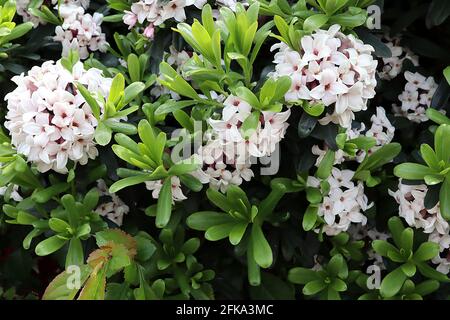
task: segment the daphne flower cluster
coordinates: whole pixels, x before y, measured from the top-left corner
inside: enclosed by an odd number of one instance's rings
[[[288,125],[287,120],[290,115],[290,110],[280,112],[262,111],[258,124],[254,131],[250,132],[243,132],[242,125],[252,111],[252,107],[242,99],[231,94],[223,103],[224,107],[219,119],[208,119],[212,132],[206,135],[207,138],[206,145],[199,151],[204,165],[202,169],[197,173],[197,177],[204,183],[210,183],[211,186],[224,192],[230,184],[239,185],[244,181],[249,181],[254,175],[251,169],[251,158],[260,158],[269,156],[275,152],[277,145],[284,137]]]
[[[76,10],[78,6],[86,9],[89,7],[90,1],[88,0],[67,0],[61,1],[55,0],[51,0],[51,4],[54,5],[54,9],[58,10],[59,15],[64,18],[69,15],[72,10]],[[31,0],[16,0],[16,8],[17,14],[21,16],[25,22],[29,21],[33,23],[34,28],[38,27],[40,23],[41,24],[47,24],[38,17],[31,14],[28,10]]]
[[[272,76],[278,77],[287,75],[291,77],[292,83],[290,90],[285,95],[286,100],[294,103],[300,100],[306,100],[313,104],[321,103],[327,106],[335,105],[334,111],[328,114],[322,119],[321,124],[338,123],[342,126],[348,128],[354,118],[354,112],[367,109],[367,101],[375,96],[376,78],[375,78],[377,63],[373,58],[371,54],[374,50],[372,46],[366,45],[360,40],[351,35],[345,35],[339,31],[340,26],[334,25],[327,31],[319,30],[308,36],[304,36],[301,40],[301,52],[296,52],[283,43],[275,44],[271,50],[280,49],[275,55],[274,62],[276,66]]]
[[[428,121],[426,114],[426,109],[430,107],[432,98],[437,88],[437,85],[433,77],[426,77],[418,73],[414,73],[406,71],[404,75],[407,82],[404,90],[398,97],[401,103],[401,106],[393,105],[393,109],[396,115],[405,117],[411,121],[418,123]]]
[[[23,200],[23,197],[20,195],[19,190],[19,185],[9,184],[8,185],[1,187],[0,188],[0,196],[5,197],[8,193],[9,198],[13,200],[18,202]]]
[[[17,152],[26,156],[29,161],[35,163],[39,172],[45,172],[52,169],[61,173],[66,173],[68,160],[85,165],[89,158],[94,159],[98,154],[93,138],[97,121],[90,108],[76,88],[76,82],[83,84],[95,96],[107,97],[111,84],[111,79],[103,77],[101,70],[93,68],[86,70],[81,62],[76,62],[71,73],[60,64],[61,62],[45,61],[41,67],[35,66],[25,75],[14,76],[12,80],[18,87],[4,98],[8,102],[5,126],[10,132],[12,139],[12,144],[17,148]]]
[[[373,204],[369,204],[367,196],[364,193],[364,186],[360,180],[356,183],[352,181],[355,172],[348,170],[340,170],[334,167],[330,176],[327,181],[330,185],[330,190],[328,194],[323,197],[323,201],[319,208],[318,215],[323,218],[325,222],[323,230],[326,234],[332,236],[348,230],[352,223],[365,225],[367,222],[367,217],[362,213],[370,208]],[[320,185],[320,180],[314,177],[310,176],[307,181],[307,185],[318,189]]]
[[[372,115],[371,119],[371,125],[370,129],[366,130],[366,126],[363,122],[359,128],[349,128],[346,130],[347,140],[355,139],[363,135],[364,136],[374,138],[376,142],[375,146],[368,150],[368,154],[370,155],[381,147],[389,143],[393,140],[395,132],[395,128],[387,118],[385,109],[382,107],[376,107],[376,114]],[[312,153],[318,156],[316,162],[316,166],[319,165],[326,153],[328,146],[325,145],[325,149],[321,149],[317,144],[312,147]],[[350,156],[346,154],[343,150],[340,149],[335,152],[335,159],[334,164],[340,164],[347,160],[351,160]],[[355,160],[360,163],[365,159],[367,153],[363,150],[359,150],[356,155]]]
[[[99,205],[95,211],[100,215],[106,217],[120,227],[122,224],[124,215],[128,214],[130,208],[114,193],[110,193],[106,184],[104,180],[101,179],[97,181],[97,188],[99,195],[103,198],[107,200]]]
[[[132,3],[130,10],[125,10],[124,12],[123,21],[130,29],[138,23],[144,27],[143,34],[151,40],[154,36],[155,27],[163,24],[166,20],[174,18],[176,21],[181,22],[186,19],[185,8],[194,4],[197,8],[201,8],[206,2],[206,0],[172,0],[168,1],[150,0],[141,0]]]
[[[105,36],[101,29],[101,24],[103,19],[103,15],[96,12],[92,15],[88,13],[85,13],[83,7],[73,7],[64,18],[64,22],[61,26],[57,26],[55,30],[56,35],[52,38],[56,41],[61,42],[63,50],[62,51],[62,56],[67,56],[70,50],[74,50],[78,51],[80,58],[84,59],[88,58],[90,52],[97,51],[106,52],[108,44],[106,41]]]
[[[428,187],[425,185],[406,185],[401,183],[400,181],[397,192],[389,191],[389,194],[394,197],[399,205],[399,216],[405,219],[405,220],[409,226],[419,229],[423,229],[424,233],[429,234],[429,241],[439,243],[441,254],[445,255],[443,259],[440,255],[433,260],[434,263],[439,264],[438,270],[440,271],[447,270],[443,273],[448,273],[450,265],[450,257],[449,253],[450,241],[450,227],[447,221],[440,214],[439,202],[432,208],[428,210],[425,206],[425,197],[428,191]]]
[[[383,37],[383,39],[386,45],[390,50],[392,54],[392,57],[384,58],[380,59],[379,69],[378,74],[381,79],[386,80],[391,80],[395,78],[402,72],[403,64],[405,60],[409,60],[414,66],[418,66],[418,57],[412,53],[409,49],[405,48],[400,45],[400,38],[394,37],[395,38]]]

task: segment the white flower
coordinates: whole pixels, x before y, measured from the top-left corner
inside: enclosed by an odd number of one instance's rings
[[[9,198],[10,198],[17,202],[22,201],[23,199],[19,192],[19,187],[18,185],[8,184],[8,185],[1,187],[0,188],[0,196],[4,196],[9,193]]]
[[[63,49],[62,56],[66,56],[70,50],[77,50],[81,59],[86,59],[89,55],[89,51],[97,51],[106,52],[108,44],[107,44],[104,33],[102,33],[101,26],[103,15],[96,12],[93,16],[87,13],[84,13],[84,9],[81,7],[75,7],[69,14],[64,17],[64,21],[62,25],[56,27],[55,31],[56,35],[52,38],[56,41],[61,42]]]
[[[136,14],[130,11],[126,10],[125,9],[123,19],[124,23],[128,25],[130,27],[127,29],[131,29],[137,22],[138,18]]]
[[[55,10],[58,10],[59,15],[64,18],[66,16],[70,15],[71,11],[72,11],[78,7],[81,7],[85,9],[89,8],[90,0],[68,0],[60,1],[56,0],[52,0],[48,2],[53,4]],[[35,16],[31,14],[28,10],[31,0],[16,0],[16,10],[17,14],[21,16],[25,22],[29,21],[33,23],[33,27],[35,28],[41,24],[45,26],[46,22]]]
[[[294,103],[298,100],[307,100],[313,103],[322,103],[326,106],[335,105],[334,111],[319,123],[324,124],[331,122],[339,124],[345,128],[349,128],[354,117],[353,113],[367,109],[367,101],[375,96],[376,79],[375,77],[377,62],[372,56],[373,48],[351,35],[345,35],[339,31],[340,27],[334,24],[327,31],[318,30],[311,35],[305,36],[301,39],[302,48],[301,52],[296,52],[283,43],[279,43],[272,46],[271,50],[278,50],[274,57],[275,69],[270,75],[276,78],[287,75],[291,77],[291,87],[285,96],[286,100]]]
[[[414,66],[418,66],[418,57],[413,54],[409,49],[401,47],[400,44],[400,39],[395,37],[390,39],[388,36],[384,36],[382,39],[385,43],[387,47],[391,50],[392,56],[388,58],[382,58],[381,60],[380,67],[378,73],[381,79],[386,80],[391,80],[397,77],[401,73],[403,66],[404,60],[409,60]]]
[[[223,116],[223,120],[227,121],[231,118],[237,113],[241,115],[240,119],[245,119],[251,112],[251,106],[246,102],[241,99],[241,98],[231,95],[226,98],[227,99],[223,102],[224,106],[223,111],[222,110]]]
[[[17,88],[6,95],[5,99],[8,103],[5,126],[10,132],[12,144],[17,148],[17,152],[25,155],[29,161],[35,163],[39,171],[45,172],[51,169],[61,173],[66,173],[68,160],[85,165],[89,158],[94,159],[98,154],[93,138],[97,121],[90,108],[76,88],[75,82],[83,83],[94,96],[108,97],[111,79],[103,77],[100,70],[93,68],[86,71],[82,63],[78,62],[74,65],[72,73],[65,69],[60,62],[46,61],[41,67],[35,66],[25,75],[15,76],[12,80],[17,84]]]
[[[325,69],[320,73],[318,77],[319,85],[311,90],[310,94],[313,99],[320,100],[324,103],[325,106],[328,106],[336,102],[338,95],[343,94],[348,92],[347,86],[337,81],[338,77],[336,70],[330,69]],[[341,113],[345,111],[345,106],[343,110],[341,110],[336,105],[336,112]]]
[[[106,217],[120,227],[122,224],[124,215],[129,213],[129,207],[115,194],[109,192],[105,182],[103,179],[97,180],[97,189],[101,197],[104,197],[110,200],[101,204],[97,207],[95,211],[102,216]]]
[[[354,172],[350,170],[340,170],[333,167],[332,174],[328,179],[330,186],[330,190],[328,194],[324,196],[323,200],[319,208],[318,215],[324,218],[325,222],[322,230],[328,235],[336,235],[349,229],[352,223],[364,225],[367,223],[367,219],[363,212],[369,209],[374,204],[369,204],[367,197],[364,193],[364,187],[362,182],[354,183],[351,179],[353,178]],[[320,182],[317,178],[309,177],[307,181],[307,185],[313,187],[318,187]]]
[[[449,234],[449,225],[441,215],[439,207],[439,203],[434,207],[430,209],[425,208],[425,198],[428,188],[426,185],[406,185],[401,183],[401,180],[398,187],[399,189],[395,192],[389,190],[389,194],[394,197],[399,205],[399,216],[404,218],[408,225],[419,229],[423,229],[423,233],[432,233],[436,231],[440,234]]]
[[[206,0],[172,0],[168,1],[148,0],[140,0],[131,4],[131,11],[124,11],[123,21],[131,28],[136,25],[137,22],[144,27],[147,32],[143,31],[148,35],[150,32],[149,26],[155,27],[160,25],[169,19],[174,19],[179,22],[186,20],[185,7],[194,5],[198,8],[201,8],[206,2]]]
[[[181,22],[185,20],[186,16],[184,8],[186,5],[186,1],[184,0],[172,0],[167,3],[167,4],[163,6],[162,12],[162,16],[164,20],[171,19],[169,18],[174,18],[176,21]]]
[[[437,88],[437,84],[435,82],[433,77],[426,77],[418,73],[412,73],[407,70],[404,75],[407,82],[404,90],[398,97],[401,103],[400,106],[394,104],[393,109],[396,116],[402,116],[407,118],[411,121],[418,123],[428,121],[428,117],[426,115],[426,109],[430,107],[432,98]]]
[[[233,0],[216,0],[216,4],[219,6],[227,7],[228,8],[232,10],[232,11],[236,11],[236,7],[237,3],[241,2],[244,6],[247,6],[249,4],[245,1]]]
[[[183,193],[181,189],[181,183],[179,178],[175,176],[171,177],[172,200],[173,202],[177,201],[178,202],[187,199],[187,198]],[[160,192],[164,182],[163,180],[157,180],[155,181],[146,181],[145,184],[147,189],[153,192],[152,193],[153,198],[158,199],[159,197]]]

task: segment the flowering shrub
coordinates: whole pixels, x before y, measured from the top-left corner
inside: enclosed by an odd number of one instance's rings
[[[220,0],[160,0],[54,1],[0,0],[0,67],[3,101],[0,113],[0,297],[7,299],[139,299],[447,299],[449,294],[450,250],[450,79],[448,5],[441,0],[388,2],[367,0]]]

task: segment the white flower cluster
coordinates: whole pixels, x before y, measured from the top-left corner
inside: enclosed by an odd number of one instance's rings
[[[330,190],[328,194],[323,197],[323,201],[319,208],[318,215],[324,219],[325,223],[323,230],[327,235],[332,236],[348,230],[352,223],[365,225],[367,222],[367,217],[362,214],[374,204],[368,204],[368,199],[364,192],[363,182],[359,181],[355,184],[352,180],[354,172],[350,170],[340,170],[334,167],[330,176],[327,181],[330,185]],[[320,184],[320,180],[314,177],[310,176],[307,181],[307,186],[318,188]]]
[[[248,6],[248,2],[247,1],[233,0],[217,0],[215,1],[218,7],[225,7],[230,9],[235,12],[237,4],[240,3],[244,6]]]
[[[186,199],[188,198],[183,194],[181,187],[181,183],[179,178],[175,176],[171,177],[172,200],[173,201],[182,201]],[[145,184],[147,189],[151,191],[152,191],[152,196],[154,199],[158,199],[159,197],[160,192],[164,182],[163,180],[156,180],[154,181],[146,181]]]
[[[97,121],[90,108],[76,88],[75,83],[78,82],[82,84],[96,97],[108,97],[112,79],[103,77],[101,70],[93,68],[86,70],[81,62],[76,62],[71,73],[60,64],[60,62],[46,61],[40,66],[34,66],[26,75],[22,74],[11,79],[18,85],[16,89],[5,96],[8,110],[6,117],[5,127],[9,130],[12,138],[12,144],[17,148],[17,152],[26,156],[29,161],[35,163],[39,172],[45,172],[51,169],[61,173],[67,172],[67,163],[70,159],[76,163],[86,164],[89,158],[94,159],[98,154],[93,139]]]
[[[212,133],[208,134],[206,145],[202,147],[199,153],[203,162],[203,168],[195,175],[204,183],[210,183],[211,186],[224,192],[230,184],[239,185],[244,181],[249,181],[254,175],[251,169],[251,157],[258,158],[270,156],[276,149],[277,145],[284,137],[288,125],[287,121],[290,115],[290,110],[279,112],[262,111],[256,130],[244,133],[241,127],[244,122],[251,113],[253,108],[246,102],[237,96],[231,95],[223,102],[224,106],[220,120],[209,119],[209,123],[212,129]]]
[[[411,121],[418,123],[428,121],[428,117],[426,115],[426,109],[430,107],[432,98],[438,86],[433,77],[426,77],[418,73],[414,73],[407,71],[404,74],[407,83],[403,92],[398,97],[401,103],[400,107],[394,104],[393,108],[395,115],[405,117]]]
[[[377,150],[381,147],[389,143],[393,140],[395,132],[395,128],[387,118],[385,109],[382,107],[376,107],[376,114],[372,115],[371,119],[371,128],[362,134],[366,128],[364,123],[361,124],[360,128],[348,128],[346,131],[347,139],[349,140],[357,138],[362,135],[376,139],[376,145],[368,150],[369,155]],[[316,162],[316,166],[320,166],[319,165],[326,153],[327,145],[325,149],[321,149],[317,144],[312,147],[312,153],[318,156]],[[349,156],[342,150],[340,149],[335,152],[335,160],[334,164],[340,164],[349,159]],[[359,163],[363,161],[366,156],[365,151],[361,150],[357,153],[355,160]]]
[[[319,30],[308,36],[304,36],[301,40],[301,52],[294,51],[283,43],[275,44],[271,50],[280,49],[275,55],[275,70],[271,75],[275,77],[286,76],[291,76],[292,84],[290,89],[285,96],[286,100],[293,102],[300,100],[307,100],[313,103],[322,103],[326,106],[334,105],[334,112],[325,116],[320,123],[325,125],[330,122],[337,123],[344,127],[349,128],[354,117],[354,112],[367,109],[367,101],[375,96],[375,89],[377,82],[375,78],[377,63],[372,57],[373,47],[364,43],[352,35],[345,35],[339,31],[340,26],[334,25],[327,31]]]
[[[18,185],[8,184],[8,185],[1,187],[0,188],[0,196],[4,196],[9,193],[9,198],[14,200],[18,202],[23,200],[23,198],[20,194],[19,191],[19,187]],[[0,173],[1,175],[1,171]]]
[[[399,205],[399,216],[405,219],[409,226],[419,229],[423,229],[424,233],[429,234],[429,240],[439,244],[441,253],[447,256],[443,258],[439,255],[433,259],[433,262],[439,265],[437,270],[444,273],[449,273],[450,263],[450,255],[448,255],[450,244],[450,227],[447,221],[441,216],[439,203],[431,209],[425,209],[425,199],[428,189],[427,185],[405,185],[400,181],[396,192],[389,190],[389,194],[394,197]]]
[[[84,11],[83,7],[76,7],[73,6],[66,8],[67,11],[62,25],[56,27],[55,32],[54,41],[61,42],[63,50],[62,51],[62,56],[67,56],[70,50],[74,50],[78,51],[80,58],[84,59],[88,58],[90,52],[97,51],[106,52],[108,45],[104,34],[101,29],[101,24],[103,19],[103,15],[96,12],[92,15]]]
[[[168,1],[150,0],[140,0],[132,3],[130,10],[125,10],[124,12],[123,21],[130,29],[138,23],[145,26],[143,34],[147,37],[152,39],[154,35],[154,28],[160,25],[169,19],[173,18],[180,23],[186,19],[185,8],[194,4],[197,8],[201,9],[206,2],[206,0],[172,0]]]
[[[381,40],[385,40],[386,46],[391,50],[392,56],[388,58],[382,58],[379,68],[378,74],[381,79],[386,80],[391,80],[397,77],[402,71],[403,64],[405,60],[410,60],[414,66],[419,66],[418,57],[412,53],[409,49],[400,46],[400,39],[396,37],[392,38],[386,36]]]
[[[123,222],[123,218],[125,214],[128,214],[130,208],[114,193],[110,193],[106,185],[105,180],[101,179],[97,181],[97,189],[101,197],[109,198],[107,199],[111,201],[100,204],[95,210],[98,214],[107,218],[116,224],[117,226],[121,226]]]
[[[60,4],[58,4],[58,0],[51,0],[51,4],[54,5],[54,9],[58,10],[61,17],[67,16],[70,12],[78,7],[81,7],[85,9],[89,8],[90,0],[66,0],[60,1]],[[31,0],[16,0],[16,10],[17,14],[21,16],[25,22],[29,21],[33,23],[34,29],[41,24],[47,24],[38,17],[31,14],[28,10]]]

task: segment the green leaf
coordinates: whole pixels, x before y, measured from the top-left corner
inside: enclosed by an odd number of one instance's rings
[[[327,285],[326,285],[322,279],[318,280],[315,280],[307,283],[304,287],[302,291],[304,295],[313,295],[318,293],[325,289]]]
[[[448,221],[450,221],[450,176],[447,176],[443,183],[442,184],[440,191],[439,199],[440,201],[440,212],[441,210],[442,217]]]
[[[247,223],[243,222],[241,223],[237,223],[232,229],[229,234],[229,239],[231,244],[235,245],[239,244],[241,240],[244,235],[247,228]]]
[[[435,243],[431,242],[423,242],[416,251],[413,256],[413,259],[417,261],[425,261],[430,260],[435,257],[439,254],[439,245]]]
[[[95,139],[98,144],[103,146],[107,145],[111,141],[112,135],[112,131],[104,122],[100,121],[95,131]]]
[[[100,106],[97,101],[90,93],[86,87],[85,88],[83,84],[77,82],[77,88],[87,103],[90,107],[92,111],[92,112],[96,119],[100,119],[100,113],[101,109]]]
[[[138,184],[143,183],[150,180],[150,175],[146,174],[140,174],[142,175],[137,175],[128,177],[120,180],[116,182],[112,185],[110,186],[109,190],[111,193],[115,193],[119,191],[124,188],[134,185]]]
[[[135,54],[131,53],[133,54],[128,55],[127,62],[128,71],[132,82],[137,82],[141,80],[141,74],[139,58]]]
[[[157,205],[156,225],[158,228],[162,228],[166,226],[170,219],[172,210],[172,184],[170,178],[166,178],[161,189],[158,200]]]
[[[449,125],[444,124],[439,126],[435,133],[435,149],[436,155],[439,160],[443,160],[445,164],[450,164],[450,139],[448,138],[450,135],[450,125]]]
[[[394,173],[397,177],[409,180],[423,180],[425,176],[430,175],[432,175],[436,173],[434,170],[424,165],[413,163],[404,163],[397,165],[394,169]]]
[[[253,224],[252,227],[251,240],[254,258],[257,264],[263,268],[267,268],[271,266],[273,261],[272,251],[270,246],[265,237],[260,226],[256,224]]]
[[[310,204],[306,210],[303,218],[302,225],[302,226],[305,231],[309,231],[313,229],[317,220],[318,216],[317,214],[318,212],[318,207],[316,206],[311,206]]]
[[[426,18],[426,24],[428,28],[429,28],[440,25],[445,22],[450,15],[450,3],[446,0],[433,0],[430,5],[429,8]]]
[[[449,278],[444,274],[438,271],[434,268],[424,262],[416,262],[416,265],[422,275],[430,279],[433,279],[442,282],[450,282]]]
[[[39,256],[45,256],[50,254],[60,249],[67,241],[66,239],[62,239],[55,235],[42,241],[37,245],[35,249],[35,253]]]
[[[255,94],[252,91],[245,87],[240,87],[236,89],[236,92],[237,96],[241,98],[251,105],[253,108],[260,109],[262,108],[262,106]]]
[[[160,79],[161,84],[183,96],[185,96],[195,100],[201,100],[197,93],[186,80],[183,79],[170,65],[165,62],[161,62],[160,67],[160,71],[162,75],[162,79]],[[177,26],[180,27],[180,24]]]
[[[298,284],[305,284],[312,281],[319,279],[318,275],[317,274],[314,270],[309,269],[300,267],[297,267],[290,270],[289,271],[288,276],[288,280],[293,283]]]
[[[119,102],[123,95],[123,93],[125,86],[125,80],[122,74],[118,73],[113,79],[111,85],[109,95],[107,101],[115,105]]]
[[[319,116],[323,113],[325,109],[325,105],[321,103],[314,103],[304,102],[302,105],[302,106],[306,113],[314,117],[318,117]]]
[[[382,281],[381,283],[380,292],[383,297],[389,298],[395,296],[400,290],[407,277],[403,272],[401,267],[398,267],[398,268],[389,273]]]
[[[15,26],[9,33],[1,37],[0,42],[0,44],[5,44],[13,40],[21,37],[27,33],[31,30],[33,26],[33,22],[26,22]],[[5,9],[4,7],[3,10]]]
[[[413,245],[413,241],[414,233],[412,229],[411,228],[407,228],[403,230],[401,234],[401,248],[403,248],[408,254],[412,251]]]
[[[104,300],[106,287],[106,273],[107,267],[101,269],[96,273],[92,273],[86,283],[79,295],[78,300]]]
[[[78,238],[72,238],[69,242],[68,252],[67,253],[65,265],[67,269],[70,265],[82,266],[84,262],[84,255],[81,240]]]
[[[225,238],[228,237],[231,231],[234,227],[236,225],[235,221],[230,223],[226,223],[212,226],[207,229],[205,234],[205,238],[210,241],[217,241]]]
[[[404,229],[405,229],[403,224],[400,218],[395,216],[391,217],[388,221],[388,226],[395,244],[400,248],[402,245],[401,235],[402,235]]]
[[[434,280],[427,280],[423,282],[417,285],[416,284],[415,291],[416,293],[422,296],[424,296],[428,295],[432,293],[438,289],[440,285],[438,281]]]
[[[197,103],[195,100],[186,100],[178,101],[170,99],[169,99],[158,107],[155,112],[156,117],[157,116],[170,113],[173,113],[179,110],[193,105]]]
[[[48,202],[51,198],[69,189],[70,185],[67,183],[57,183],[47,188],[40,190],[35,190],[30,198],[34,201],[38,203],[44,203]]]
[[[420,148],[420,152],[421,156],[426,163],[429,167],[435,170],[439,170],[439,160],[436,155],[436,154],[432,148],[427,144],[422,144]]]
[[[343,256],[340,254],[336,254],[338,255],[334,255],[330,260],[326,268],[328,272],[329,275],[333,277],[337,277],[344,269],[345,264]]]
[[[259,123],[260,117],[260,112],[258,111],[253,111],[244,121],[241,127],[241,129],[243,133],[244,138],[247,139],[249,138],[255,133]]]
[[[396,248],[391,244],[386,241],[382,240],[375,240],[372,242],[372,246],[375,251],[379,254],[384,257],[386,257],[388,256],[388,252],[391,251],[398,252],[397,248]]]
[[[449,66],[445,68],[443,72],[445,78],[449,85],[450,83],[450,66]]]
[[[195,192],[200,192],[203,188],[203,184],[195,177],[190,174],[187,174],[179,176],[181,183],[187,187],[191,190]]]
[[[128,104],[136,98],[141,92],[145,90],[145,84],[141,82],[133,82],[133,83],[126,87],[124,91],[124,96],[123,105],[127,105]]]
[[[234,223],[234,219],[227,214],[217,212],[209,211],[204,211],[200,212],[197,212],[189,216],[186,221],[187,225],[191,228],[195,230],[205,231],[213,226],[225,224],[230,223]]]
[[[328,149],[325,155],[320,163],[316,173],[316,176],[321,179],[324,180],[328,179],[331,173],[335,159],[335,153],[332,149]]]
[[[406,262],[405,264],[401,265],[401,268],[404,274],[408,277],[413,277],[416,272],[416,268],[415,264],[410,262]]]
[[[193,121],[189,115],[185,112],[181,110],[175,110],[174,109],[173,114],[174,117],[181,126],[186,129],[190,132],[193,133],[194,131],[194,126]]]
[[[388,163],[392,160],[400,153],[401,149],[401,145],[398,143],[390,143],[385,145],[364,159],[364,161],[358,166],[357,172],[365,170],[372,171],[379,168]]]
[[[426,114],[429,119],[436,123],[440,125],[442,124],[446,124],[449,125],[450,123],[450,119],[443,114],[437,110],[432,108],[428,108],[426,111]]]
[[[182,163],[178,163],[180,164],[176,164],[169,168],[168,173],[169,175],[176,176],[180,176],[189,173],[198,169],[199,165],[198,164]]]
[[[315,14],[305,19],[303,26],[303,29],[308,32],[313,32],[319,29],[328,22],[329,18],[327,15],[323,14]]]
[[[216,206],[221,209],[225,212],[229,212],[233,207],[228,201],[226,197],[221,193],[218,191],[211,188],[207,188],[209,189],[205,192],[209,200]]]
[[[73,300],[80,288],[77,288],[75,284],[70,282],[70,279],[76,280],[76,273],[67,273],[67,271],[64,271],[53,279],[47,287],[42,297],[42,300]],[[81,265],[80,268],[80,287],[84,284],[88,278],[91,271],[91,268],[87,265]],[[68,287],[68,283],[72,284]]]
[[[61,219],[57,218],[50,218],[48,222],[49,222],[49,227],[54,231],[60,233],[66,232],[70,229],[70,225],[65,221]]]

